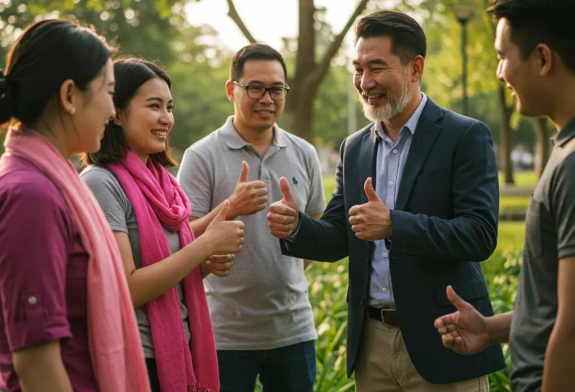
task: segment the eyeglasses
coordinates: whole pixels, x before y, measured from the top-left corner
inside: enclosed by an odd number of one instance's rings
[[[272,100],[276,101],[280,101],[285,99],[289,91],[289,86],[281,87],[274,87],[268,88],[261,86],[245,86],[235,81],[231,82],[236,85],[245,89],[249,98],[254,99],[263,99],[268,91]]]

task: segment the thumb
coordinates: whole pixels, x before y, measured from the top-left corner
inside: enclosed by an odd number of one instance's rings
[[[464,310],[470,305],[458,296],[453,289],[451,285],[449,285],[446,290],[448,299],[449,299],[452,304],[459,310]]]
[[[280,189],[283,195],[286,202],[295,200],[291,192],[288,181],[285,177],[281,177],[279,181]]]
[[[372,179],[370,176],[366,181],[364,185],[364,189],[369,201],[380,201],[380,199],[376,193],[373,187],[372,183]]]
[[[242,170],[240,174],[238,182],[247,182],[248,180],[249,171],[249,167],[246,161],[242,161]]]
[[[214,217],[213,221],[225,221],[226,218],[230,208],[230,203],[227,199],[223,204],[219,212],[215,218]]]

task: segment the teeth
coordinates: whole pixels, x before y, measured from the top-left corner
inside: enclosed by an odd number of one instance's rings
[[[271,114],[271,111],[258,111],[258,113],[263,114]]]
[[[166,131],[152,131],[153,134],[161,136],[167,136],[168,132]]]

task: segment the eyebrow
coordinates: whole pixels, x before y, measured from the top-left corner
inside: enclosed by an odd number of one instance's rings
[[[248,81],[247,85],[255,84],[259,84],[264,85],[265,83],[259,80],[252,80]],[[272,85],[285,86],[286,84],[285,82],[281,81],[275,81],[277,82],[273,82]]]
[[[144,101],[155,101],[164,102],[164,100],[162,98],[153,96],[153,97],[148,98]],[[172,103],[174,100],[172,99],[168,101],[168,103]]]
[[[369,60],[367,64],[370,65],[389,65],[389,63],[383,59],[381,58],[377,58],[375,59]],[[356,60],[355,60],[351,63],[354,65],[360,65],[360,63]]]

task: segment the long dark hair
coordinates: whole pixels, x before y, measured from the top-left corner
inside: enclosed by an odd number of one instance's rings
[[[50,100],[58,95],[60,88],[65,81],[71,79],[81,91],[87,91],[90,87],[90,82],[97,77],[112,54],[113,49],[105,43],[105,40],[90,29],[76,25],[66,20],[51,19],[39,21],[31,25],[21,34],[12,47],[7,57],[7,64],[5,75],[0,70],[0,126],[14,119],[21,122],[26,126],[33,128]]]
[[[170,89],[171,87],[171,81],[163,69],[157,65],[149,61],[143,59],[132,57],[122,57],[114,60],[114,71],[116,84],[114,95],[114,103],[117,109],[127,110],[130,102],[142,85],[148,81],[155,78],[159,78],[165,81]],[[94,153],[84,153],[80,154],[80,158],[84,165],[104,165],[123,162],[126,157],[128,146],[121,127],[110,121],[106,128],[104,137],[101,142],[101,147],[99,151]],[[150,157],[153,162],[168,168],[178,166],[177,161],[173,158],[172,150],[167,139],[166,142],[166,149],[162,152],[151,154]]]

